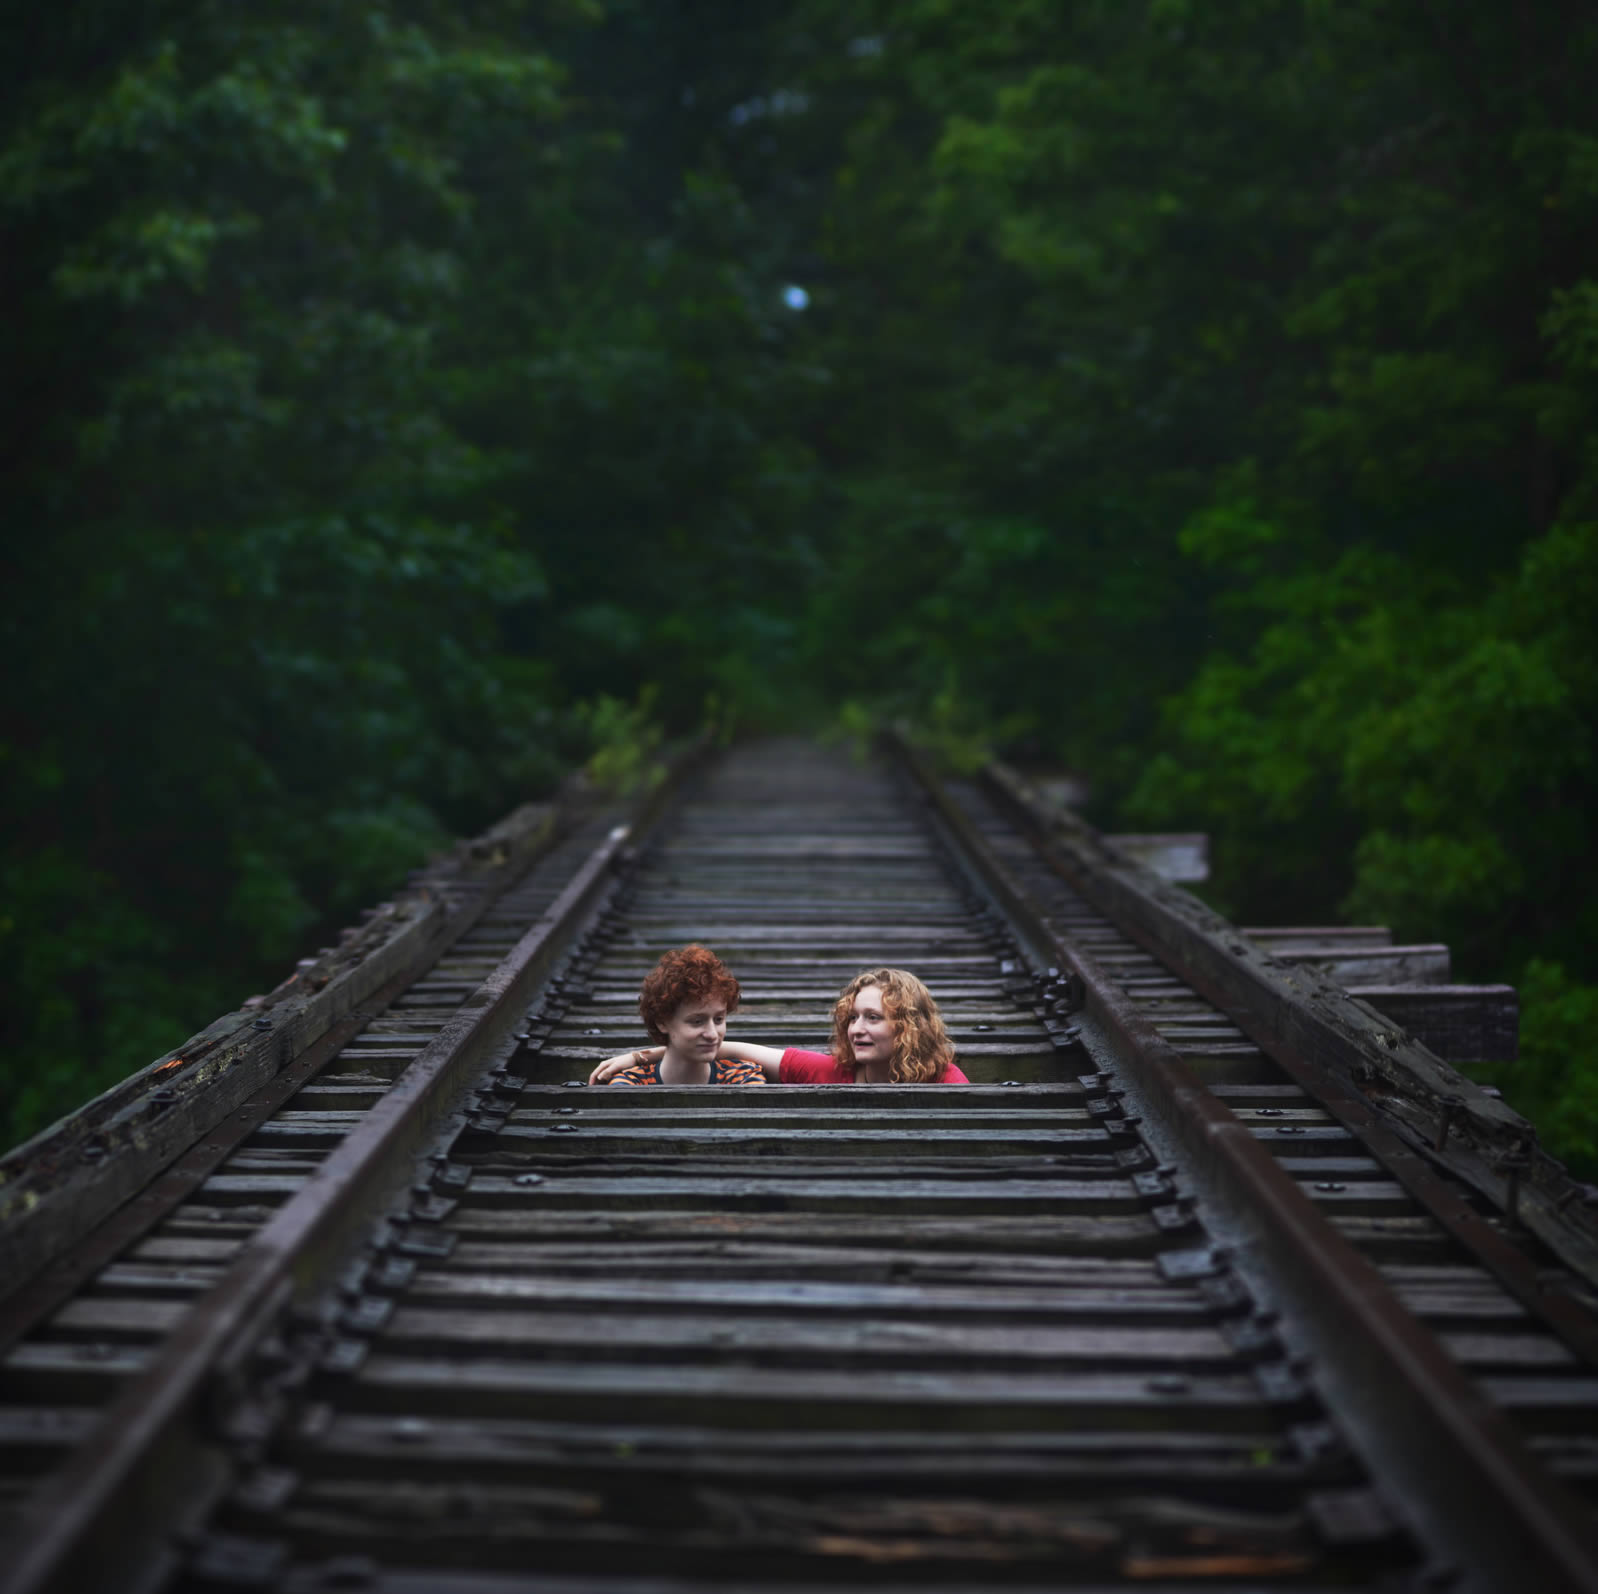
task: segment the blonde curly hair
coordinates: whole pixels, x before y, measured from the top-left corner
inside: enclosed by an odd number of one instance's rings
[[[853,1079],[858,1068],[846,1035],[860,991],[873,986],[881,988],[884,1014],[894,1025],[895,1041],[889,1079],[894,1083],[938,1082],[953,1059],[953,1046],[933,997],[921,980],[903,969],[879,968],[861,972],[850,981],[836,1001],[833,1016],[832,1054],[839,1069]]]

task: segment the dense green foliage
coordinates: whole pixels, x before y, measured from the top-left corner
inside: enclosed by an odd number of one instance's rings
[[[1135,0],[880,1],[400,0],[386,7],[97,2],[8,20],[0,120],[0,281],[12,312],[7,414],[0,964],[5,980],[3,1132],[22,1135],[227,1007],[450,832],[481,823],[605,741],[619,774],[649,741],[637,703],[669,724],[778,725],[906,711],[945,741],[1092,772],[1101,819],[1213,832],[1221,905],[1251,920],[1343,913],[1453,944],[1461,974],[1523,983],[1526,1059],[1499,1080],[1569,1154],[1598,1165],[1598,931],[1590,901],[1598,635],[1598,26],[1561,4]]]

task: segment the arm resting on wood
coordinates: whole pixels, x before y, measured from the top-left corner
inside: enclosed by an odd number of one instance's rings
[[[616,1055],[597,1064],[591,1072],[588,1083],[592,1085],[606,1084],[617,1074],[636,1064],[658,1061],[665,1056],[666,1047],[654,1046],[640,1050]]]

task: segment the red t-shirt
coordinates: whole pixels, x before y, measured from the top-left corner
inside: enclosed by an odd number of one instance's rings
[[[827,1054],[791,1048],[784,1050],[779,1069],[779,1084],[837,1084],[854,1082],[850,1076],[842,1071],[833,1057]],[[968,1084],[969,1080],[953,1062],[947,1064],[941,1077],[933,1082],[949,1084]]]

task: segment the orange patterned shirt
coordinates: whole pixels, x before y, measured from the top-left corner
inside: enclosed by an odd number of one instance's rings
[[[729,1058],[718,1058],[711,1063],[708,1085],[748,1085],[765,1083],[764,1073],[758,1064]],[[612,1085],[644,1086],[662,1084],[659,1061],[642,1064],[635,1064],[617,1074],[607,1082]]]

